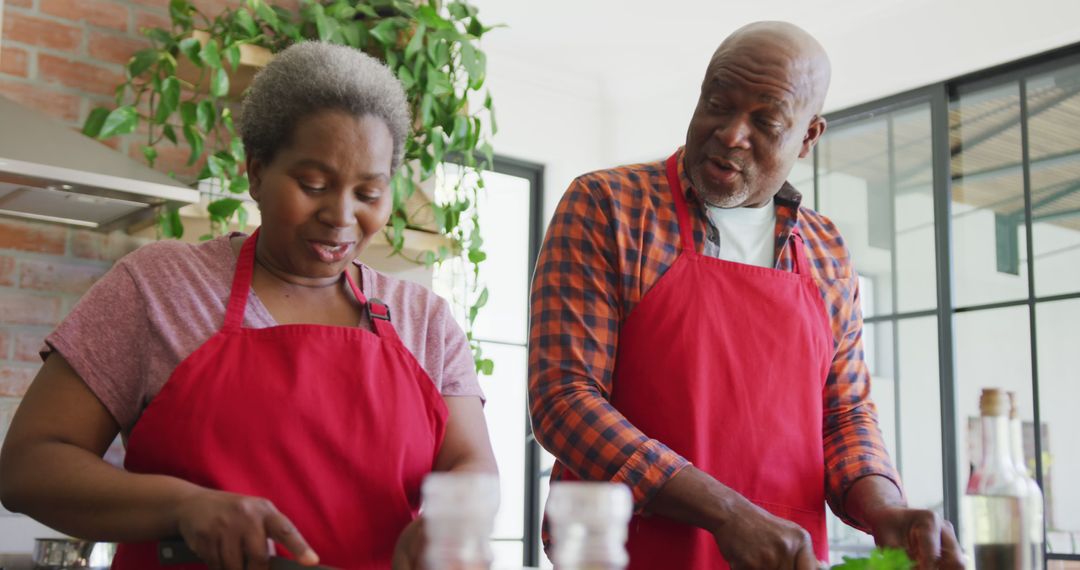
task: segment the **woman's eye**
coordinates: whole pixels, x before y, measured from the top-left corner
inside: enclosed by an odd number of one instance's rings
[[[298,181],[298,184],[303,191],[312,193],[324,191],[326,187],[318,183],[311,183],[303,181]]]
[[[356,195],[357,199],[363,202],[368,203],[373,203],[379,200],[382,194],[377,194],[361,192],[357,192]]]

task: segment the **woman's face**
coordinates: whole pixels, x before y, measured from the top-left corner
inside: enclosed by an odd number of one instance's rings
[[[252,196],[258,204],[262,220],[257,252],[259,261],[281,277],[292,278],[298,282],[336,280],[372,237],[384,227],[390,215],[392,200],[390,184],[393,149],[392,135],[383,120],[372,116],[356,117],[343,111],[329,110],[303,118],[296,126],[290,145],[279,150],[268,164],[251,158],[248,164]]]

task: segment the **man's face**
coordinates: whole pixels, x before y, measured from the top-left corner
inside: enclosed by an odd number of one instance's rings
[[[688,129],[686,144],[685,167],[692,183],[708,204],[725,208],[763,205],[781,188],[796,160],[807,155],[824,129],[824,121],[810,111],[811,87],[804,67],[791,62],[786,55],[744,49],[718,53],[709,66],[698,103]]]

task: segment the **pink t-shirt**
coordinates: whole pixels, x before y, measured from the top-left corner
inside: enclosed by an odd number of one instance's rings
[[[167,381],[176,367],[222,327],[236,261],[228,235],[196,245],[168,240],[145,245],[122,259],[82,297],[64,321],[45,339],[45,353],[53,349],[62,354],[119,423],[126,436],[145,408]],[[367,296],[380,298],[390,308],[393,324],[405,346],[416,358],[444,396],[482,396],[466,336],[454,320],[447,302],[423,286],[385,276],[358,262],[363,280],[358,284]],[[253,328],[273,327],[276,322],[253,291],[249,293],[243,326]]]

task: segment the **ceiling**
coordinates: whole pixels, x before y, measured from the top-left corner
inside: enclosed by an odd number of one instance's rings
[[[486,37],[483,45],[493,66],[510,65],[567,78],[566,82],[597,81],[603,94],[619,103],[638,101],[663,101],[666,94],[695,92],[710,54],[725,36],[743,24],[762,19],[783,19],[800,25],[820,39],[833,60],[833,84],[825,108],[834,110],[1080,41],[1080,2],[1069,0],[1032,0],[998,3],[990,10],[984,0],[813,0],[731,0],[723,1],[663,0],[474,0],[485,24],[506,24]]]

